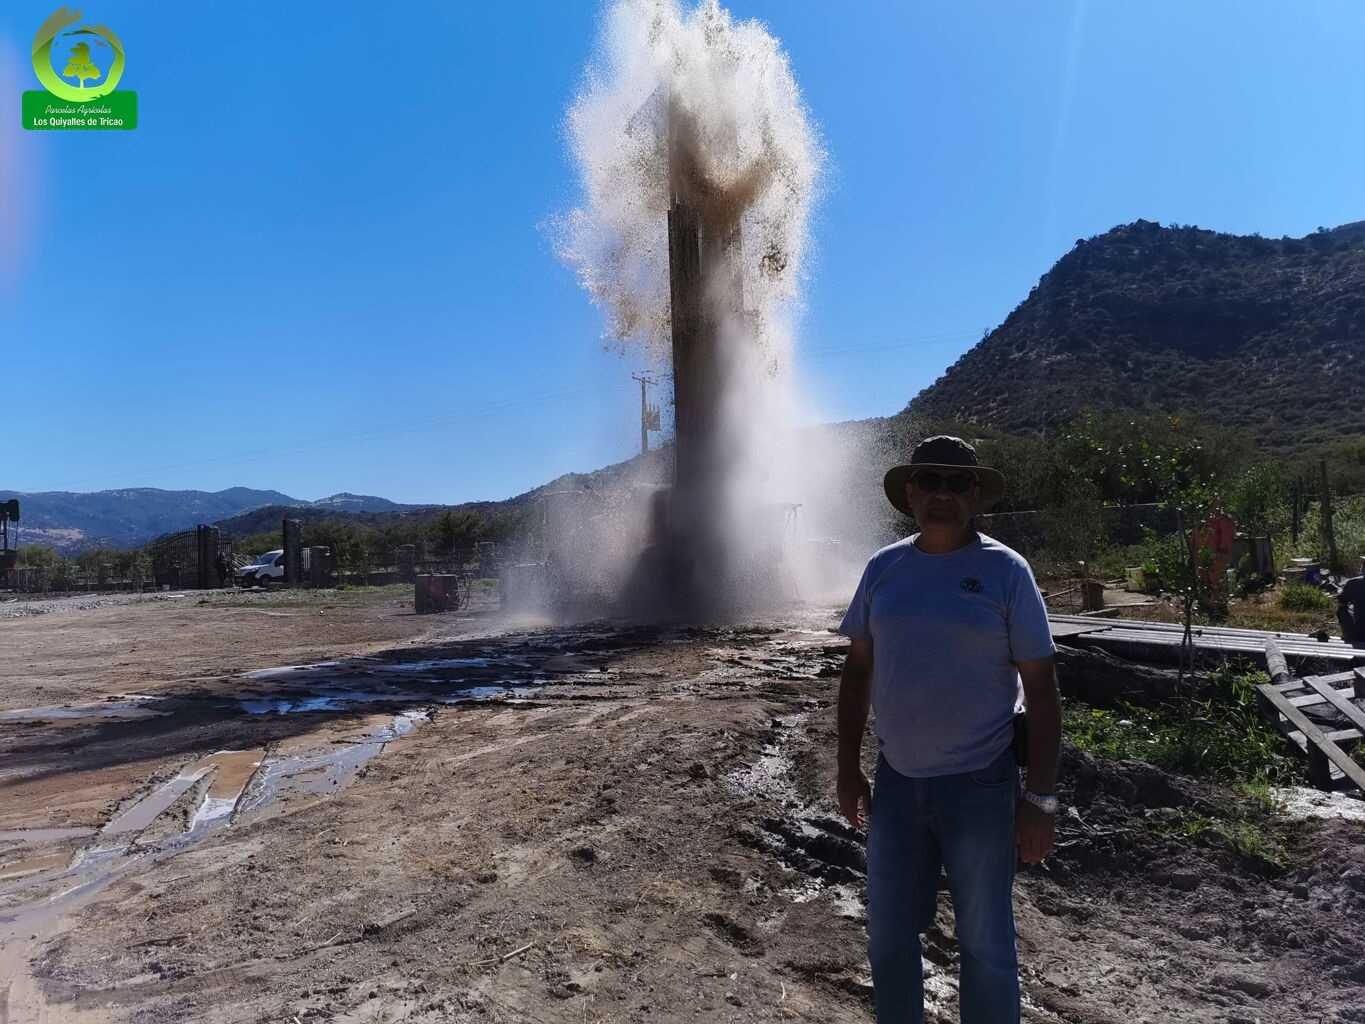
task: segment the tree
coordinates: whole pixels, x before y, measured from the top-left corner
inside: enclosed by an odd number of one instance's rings
[[[1202,583],[1208,574],[1213,552],[1202,546],[1196,547],[1193,539],[1218,504],[1217,477],[1231,459],[1218,454],[1220,435],[1203,432],[1203,437],[1177,416],[1127,422],[1089,417],[1061,439],[1060,448],[1069,463],[1088,473],[1094,484],[1121,501],[1154,501],[1177,515],[1177,537],[1157,547],[1157,567],[1164,585],[1180,602],[1183,627],[1178,686],[1195,665],[1192,625],[1196,609],[1215,611]],[[1215,447],[1204,443],[1212,436]]]
[[[72,49],[67,65],[62,73],[63,77],[73,77],[77,79],[80,88],[85,89],[85,81],[99,79],[103,74],[92,60],[90,47],[89,43],[78,43]]]
[[[471,547],[484,533],[484,522],[482,517],[475,513],[466,511],[458,512],[448,509],[439,514],[431,523],[430,536],[440,554],[448,555],[460,548]]]
[[[1284,531],[1288,524],[1290,495],[1289,482],[1281,462],[1263,462],[1252,466],[1231,484],[1227,494],[1228,508],[1240,528],[1253,535],[1267,535]]]
[[[27,545],[20,545],[18,549],[18,565],[37,568],[53,568],[59,565],[63,560],[62,556],[54,549],[42,545],[31,544]]]
[[[330,547],[340,569],[355,571],[367,571],[370,563],[365,534],[353,524],[341,519],[331,518],[305,525],[305,544]]]

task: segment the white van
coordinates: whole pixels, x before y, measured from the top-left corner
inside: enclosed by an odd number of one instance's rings
[[[272,582],[283,582],[285,573],[283,548],[261,554],[255,562],[243,567],[239,570],[237,578],[239,586],[248,587],[257,585],[267,586]]]

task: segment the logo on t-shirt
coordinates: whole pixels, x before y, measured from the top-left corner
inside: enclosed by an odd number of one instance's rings
[[[972,577],[961,579],[960,585],[963,590],[968,593],[976,594],[981,592],[983,588],[982,584],[980,580]]]

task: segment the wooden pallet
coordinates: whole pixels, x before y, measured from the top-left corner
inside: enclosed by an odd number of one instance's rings
[[[1117,655],[1143,660],[1175,660],[1183,640],[1183,627],[1177,624],[1118,619],[1102,620],[1076,615],[1051,614],[1049,618],[1054,638],[1076,646],[1099,647]],[[1192,629],[1193,644],[1201,651],[1244,656],[1261,660],[1267,640],[1273,640],[1287,658],[1296,663],[1318,660],[1337,663],[1343,666],[1365,665],[1365,647],[1355,647],[1335,638],[1320,642],[1309,635],[1225,627],[1197,626]]]
[[[1258,700],[1263,717],[1307,754],[1309,781],[1319,789],[1333,789],[1345,782],[1365,791],[1365,768],[1352,758],[1350,752],[1365,742],[1365,712],[1353,700],[1365,698],[1365,669],[1324,676],[1290,677],[1283,657],[1272,644],[1267,645],[1266,655],[1273,682],[1257,686]],[[1329,704],[1346,719],[1347,727],[1326,732],[1307,717],[1302,708]]]

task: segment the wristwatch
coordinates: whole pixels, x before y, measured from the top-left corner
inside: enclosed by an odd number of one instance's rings
[[[1052,794],[1043,795],[1037,794],[1025,789],[1023,793],[1023,799],[1037,808],[1045,814],[1056,815],[1059,809],[1059,802],[1057,797]]]

